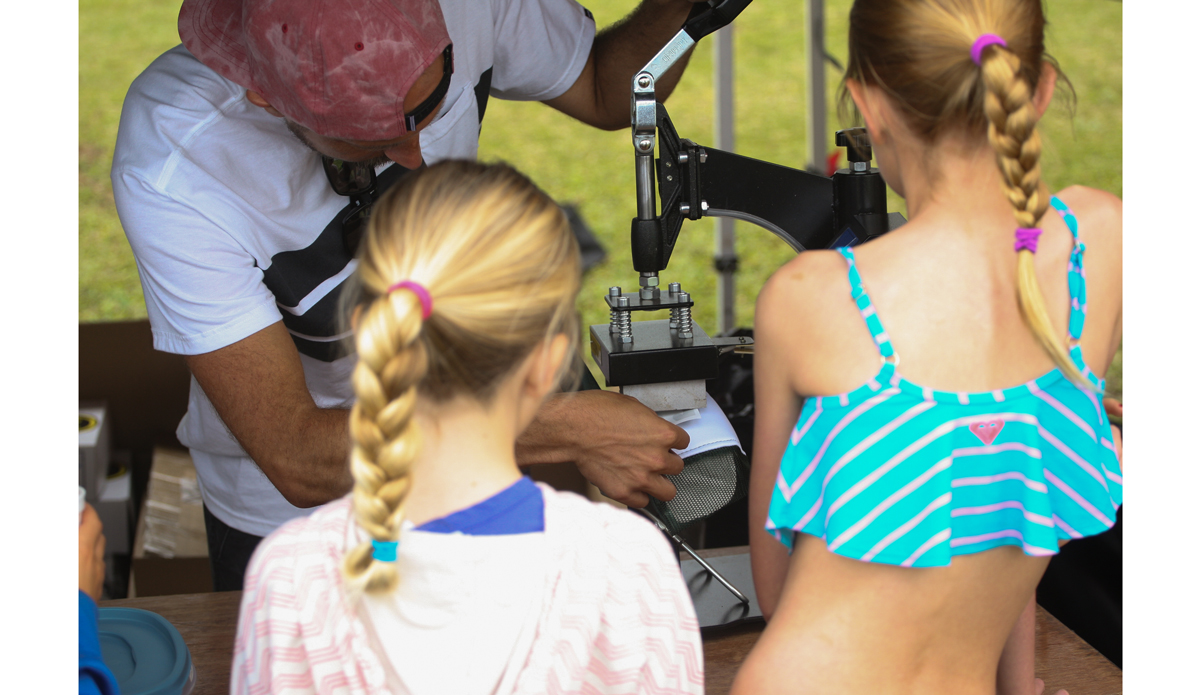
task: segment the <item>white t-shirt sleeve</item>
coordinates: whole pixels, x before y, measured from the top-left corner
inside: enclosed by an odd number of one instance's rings
[[[183,204],[131,172],[113,170],[113,187],[120,218],[136,258],[156,350],[189,355],[206,353],[230,345],[282,319],[273,295],[263,283],[263,274],[251,254],[198,207]]]
[[[595,36],[595,23],[590,13],[573,0],[492,0],[495,30],[494,69],[490,93],[500,99],[545,101],[561,95],[574,84],[587,62]]]

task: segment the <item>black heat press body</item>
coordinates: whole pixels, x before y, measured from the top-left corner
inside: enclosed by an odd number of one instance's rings
[[[858,244],[904,224],[902,215],[886,212],[886,186],[878,169],[870,167],[871,149],[864,128],[837,131],[837,144],[847,148],[850,166],[828,177],[703,146],[678,136],[665,107],[655,99],[655,82],[702,37],[730,23],[751,0],[712,0],[697,5],[677,35],[632,79],[631,114],[636,177],[637,215],[630,226],[633,269],[640,273],[637,293],[612,287],[604,298],[610,309],[610,323],[590,326],[591,352],[606,381],[658,411],[702,407],[707,401],[704,382],[717,376],[719,354],[728,350],[752,350],[750,337],[711,337],[690,318],[694,300],[677,282],[661,288],[659,275],[667,266],[684,220],[697,220],[703,217],[732,217],[766,228],[797,252]],[[669,320],[632,321],[632,311],[670,311]]]

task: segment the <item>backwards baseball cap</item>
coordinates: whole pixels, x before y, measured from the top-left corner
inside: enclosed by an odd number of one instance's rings
[[[287,118],[325,137],[370,141],[395,139],[414,129],[444,97],[452,68],[450,41],[438,0],[183,0],[178,27],[183,44],[201,62],[236,84],[258,93]],[[447,72],[433,95],[405,118],[404,99],[420,75],[440,58]]]

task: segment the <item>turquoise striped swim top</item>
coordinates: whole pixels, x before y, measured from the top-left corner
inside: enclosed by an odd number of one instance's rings
[[[1003,545],[1015,545],[1034,557],[1056,554],[1059,540],[1098,534],[1111,527],[1122,498],[1122,477],[1111,436],[1110,424],[1099,399],[1105,383],[1086,367],[1079,344],[1088,305],[1076,216],[1058,198],[1050,200],[1076,239],[1069,263],[1071,359],[1097,391],[1080,388],[1057,368],[1020,386],[987,392],[955,392],[935,390],[912,383],[898,374],[894,349],[862,283],[851,248],[839,249],[846,259],[852,295],[878,347],[883,363],[879,372],[865,384],[845,394],[807,398],[782,459],[764,528],[791,549],[796,531],[822,538],[830,551],[858,560],[912,567],[948,566],[955,555],[980,552]]]

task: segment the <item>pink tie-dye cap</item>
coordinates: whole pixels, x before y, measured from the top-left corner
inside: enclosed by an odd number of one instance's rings
[[[450,41],[438,0],[184,0],[179,17],[179,33],[185,47],[200,61],[234,83],[261,94],[271,105],[289,119],[321,135],[333,138],[369,141],[393,140],[408,132],[404,116],[404,99],[419,76],[440,56]]]

